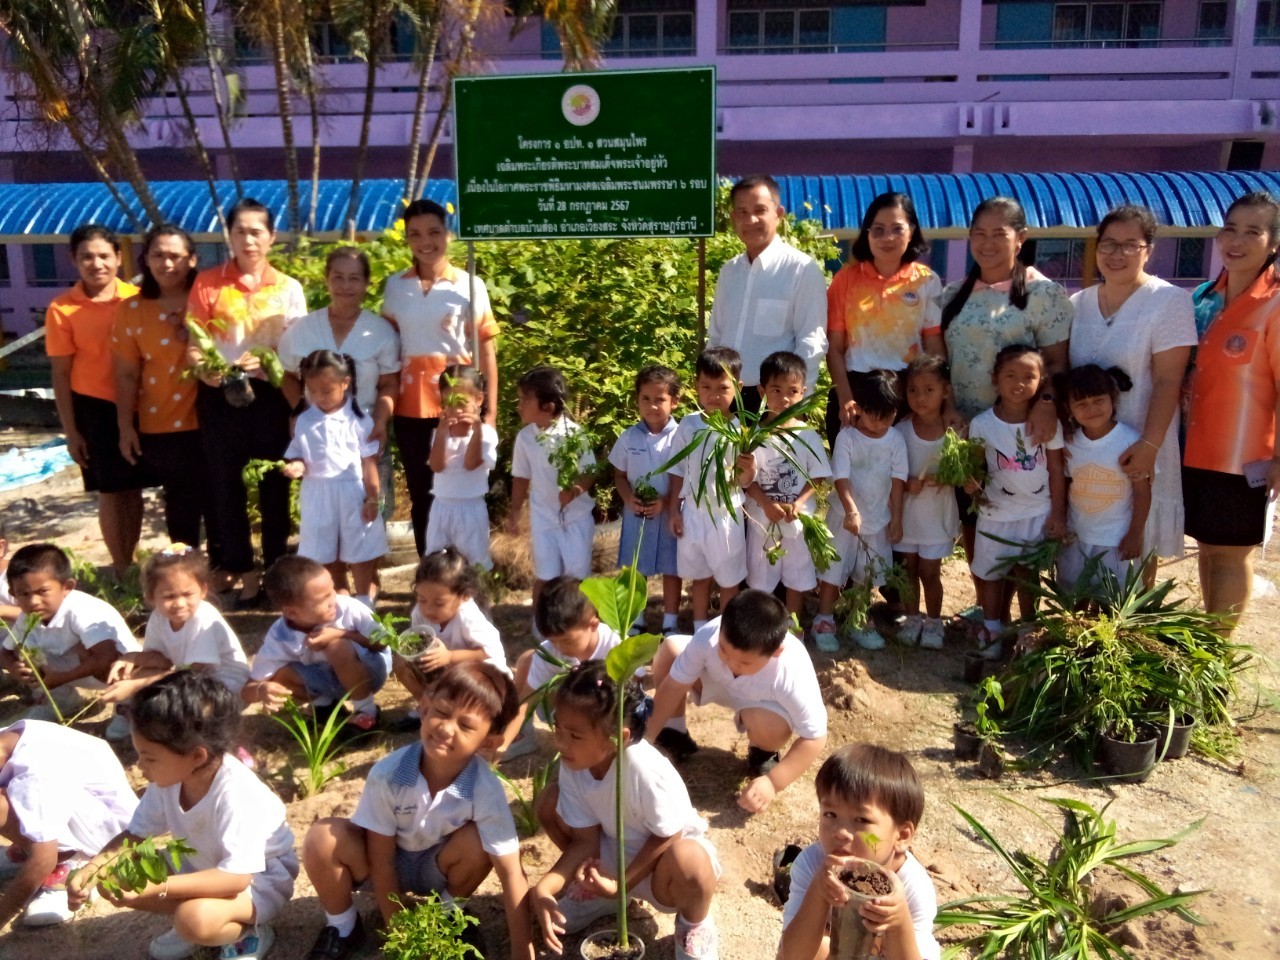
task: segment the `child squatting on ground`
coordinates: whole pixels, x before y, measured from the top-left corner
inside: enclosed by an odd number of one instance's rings
[[[420,703],[423,718],[419,741],[385,756],[372,767],[353,817],[318,820],[308,831],[302,857],[325,914],[326,923],[308,956],[310,960],[345,960],[364,944],[365,936],[353,897],[354,890],[368,880],[384,922],[402,908],[391,897],[435,893],[445,902],[470,896],[493,869],[500,880],[513,960],[530,960],[534,957],[527,892],[516,829],[503,788],[479,752],[495,748],[516,712],[517,700],[510,678],[488,662],[463,662],[446,668]]]
[[[646,738],[667,750],[675,760],[684,760],[699,748],[688,733],[685,719],[686,701],[691,693],[696,704],[717,703],[732,709],[738,731],[747,734],[749,782],[737,798],[738,805],[752,814],[761,811],[811,766],[824,749],[827,737],[827,714],[812,661],[802,642],[789,631],[791,620],[781,602],[762,591],[747,589],[728,602],[723,614],[690,637],[673,636],[664,641],[653,662],[655,689],[653,714]],[[796,737],[784,756],[778,755]]]
[[[905,756],[872,744],[850,744],[832,754],[819,769],[815,783],[820,809],[817,841],[802,852],[790,867],[790,891],[783,910],[783,929],[777,960],[827,960],[832,908],[846,904],[850,892],[836,877],[851,856],[873,861],[897,875],[894,893],[871,900],[859,908],[865,929],[880,938],[880,948],[871,952],[885,960],[939,960],[941,950],[931,931],[936,913],[936,895],[928,873],[909,851],[924,810],[924,793],[913,767]]]

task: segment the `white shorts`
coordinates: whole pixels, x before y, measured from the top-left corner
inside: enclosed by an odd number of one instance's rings
[[[683,534],[677,541],[677,571],[680,578],[695,581],[713,578],[720,587],[735,587],[747,578],[746,544],[742,520],[723,515],[713,519],[704,507],[696,504],[688,497],[682,510]]]
[[[677,912],[677,908],[662,903],[655,898],[651,887],[652,871],[635,886],[628,886],[628,896],[644,900],[661,912],[671,914]],[[617,851],[617,838],[608,837],[602,831],[600,839],[600,857],[606,873],[616,877]],[[710,860],[717,879],[721,876],[722,868],[714,846],[703,834],[685,837],[699,844],[706,852]]]
[[[836,549],[841,559],[841,563],[834,563],[824,572],[817,576],[822,582],[834,585],[842,589],[851,578],[860,583],[869,580],[872,586],[881,586],[885,583],[884,574],[892,565],[892,546],[888,538],[887,527],[873,532],[864,531],[857,537],[842,527],[833,530]]]
[[[271,923],[289,902],[293,893],[295,880],[300,870],[295,851],[290,851],[282,856],[268,860],[263,871],[252,876],[249,890],[255,913],[255,924]]]
[[[774,537],[765,534],[757,523],[748,520],[746,534],[747,583],[751,588],[772,592],[780,582],[787,588],[803,592],[814,589],[817,585],[817,577],[811,555],[803,539],[798,520],[778,525],[783,532],[782,546],[785,551],[776,563],[770,564],[765,554],[766,548],[774,543]]]
[[[906,555],[912,553],[925,560],[944,560],[953,553],[955,546],[955,538],[944,543],[918,543],[900,542],[892,546],[894,553]]]
[[[359,480],[347,479],[303,478],[299,495],[300,525],[298,554],[326,565],[337,560],[347,563],[360,563],[379,559],[389,551],[385,523],[380,515],[367,524],[360,518],[365,495],[364,484]]]
[[[1130,573],[1136,566],[1138,561],[1120,559],[1118,547],[1098,546],[1077,540],[1063,548],[1057,559],[1057,577],[1060,584],[1068,589],[1076,587],[1087,561],[1096,556],[1101,556],[1095,575],[1095,579],[1105,568],[1115,577],[1119,585],[1123,586]]]
[[[591,513],[587,513],[579,519],[552,525],[544,528],[536,526],[531,530],[531,546],[535,576],[541,582],[565,575],[583,579],[591,575],[592,549],[595,526]]]
[[[973,556],[970,566],[973,575],[984,580],[998,580],[1007,576],[1007,572],[999,569],[1008,558],[1016,557],[1044,540],[1044,525],[1049,515],[1049,511],[1029,519],[1008,521],[991,520],[980,516],[977,522]],[[1011,546],[986,535],[991,534],[1003,540],[1011,541],[1022,546]]]
[[[473,498],[445,498],[437,497],[433,500],[426,529],[424,553],[428,554],[452,545],[472,563],[481,565],[485,570],[491,570],[493,565],[490,553],[490,526],[486,503],[483,497]]]

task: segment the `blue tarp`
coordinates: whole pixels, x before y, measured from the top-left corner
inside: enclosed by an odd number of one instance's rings
[[[5,491],[37,483],[74,464],[63,439],[48,442],[37,447],[21,448],[14,447],[0,455],[0,491]]]

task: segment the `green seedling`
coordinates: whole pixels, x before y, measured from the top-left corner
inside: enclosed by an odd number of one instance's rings
[[[817,572],[822,573],[841,560],[835,545],[835,539],[825,521],[815,515],[800,513],[796,516],[801,525],[803,538]]]
[[[649,475],[646,474],[635,481],[632,488],[635,499],[641,503],[647,505],[655,502],[660,499],[660,495],[657,490],[649,480]]]
[[[154,839],[148,838],[138,842],[125,839],[118,850],[108,859],[93,867],[89,880],[99,886],[108,894],[116,898],[125,893],[139,893],[152,884],[163,884],[172,873],[180,872],[183,858],[190,859],[197,852],[181,838],[172,838],[164,848],[158,848]]]
[[[971,480],[981,481],[985,473],[985,454],[984,445],[981,440],[963,440],[952,428],[948,428],[944,435],[935,476],[938,484],[963,487]]]
[[[212,337],[202,325],[189,319],[186,324],[191,344],[200,352],[200,359],[183,374],[187,377],[220,376],[229,379],[237,379],[245,377],[245,371],[238,365],[229,363],[222,355]],[[283,380],[284,370],[276,352],[266,347],[251,347],[247,352],[259,360],[263,371],[272,386],[279,387]]]
[[[860,834],[862,841],[871,851],[872,858],[876,856],[878,849],[878,845],[881,841],[880,837],[872,832],[867,831]]]
[[[403,626],[411,622],[408,618],[388,612],[383,614],[372,614],[376,625],[370,636],[371,643],[387,647],[400,656],[406,659],[413,659],[425,651],[435,636],[434,631],[426,627],[402,629]]]
[[[338,735],[347,722],[342,708],[349,697],[347,693],[334,705],[322,727],[314,715],[305,715],[292,699],[286,701],[280,715],[272,715],[271,719],[287,730],[296,742],[306,766],[306,774],[294,777],[300,793],[305,798],[322,791],[326,784],[346,771],[346,764],[334,759],[341,745]]]
[[[566,420],[562,417],[537,436],[537,440],[547,451],[548,457],[557,474],[557,484],[560,490],[570,490],[583,474],[591,472],[590,467],[584,467],[583,459],[592,453],[590,438],[582,429],[568,431]]]
[[[122,578],[117,579],[112,575],[102,573],[95,564],[67,550],[72,566],[72,575],[77,583],[77,588],[107,602],[123,616],[128,617],[144,612],[145,608],[141,574],[141,565],[150,554],[146,551],[140,551],[137,564],[130,565]]]
[[[387,960],[483,960],[481,953],[463,939],[469,926],[479,926],[479,918],[466,913],[453,904],[443,904],[434,892],[422,898],[414,898],[409,904],[394,894],[390,899],[401,908],[389,919],[383,940],[381,954]]]
[[[43,671],[46,665],[44,654],[40,649],[31,647],[29,641],[31,634],[40,623],[40,617],[35,613],[23,615],[16,623],[17,630],[5,621],[1,621],[13,642],[15,654],[22,660],[34,675],[46,701],[53,712],[57,722],[64,726],[69,726],[99,703],[99,698],[90,699],[83,708],[70,717],[66,717],[62,712],[45,681]]]
[[[902,564],[888,564],[872,551],[859,535],[859,549],[865,550],[869,561],[867,570],[862,580],[841,592],[834,610],[835,618],[845,633],[866,628],[876,591],[875,580],[883,580],[883,588],[898,591],[899,596],[905,599],[912,596],[915,589]]]
[[[982,680],[975,692],[975,715],[974,728],[977,735],[985,741],[993,741],[998,738],[1001,732],[999,722],[991,715],[990,706],[993,702],[1001,713],[1005,708],[1001,684],[995,676],[988,676]]]
[[[540,825],[536,813],[537,805],[558,762],[560,756],[557,752],[547,763],[532,770],[530,774],[531,784],[531,794],[527,799],[516,781],[509,777],[495,763],[491,768],[501,782],[509,788],[514,796],[516,805],[513,814],[518,832],[522,837],[531,837],[539,833]]]

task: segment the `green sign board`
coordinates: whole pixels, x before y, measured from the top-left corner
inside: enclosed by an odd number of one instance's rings
[[[454,80],[454,141],[460,239],[468,240],[593,237],[600,238],[673,236],[704,237],[714,234],[715,172],[715,68],[619,71],[545,75],[461,78]]]

